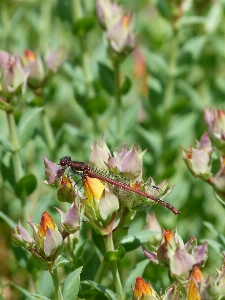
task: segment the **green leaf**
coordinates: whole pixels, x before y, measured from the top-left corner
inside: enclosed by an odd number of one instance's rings
[[[49,299],[49,298],[38,293],[37,293],[30,294],[36,298],[37,299],[50,300],[52,299]]]
[[[113,237],[115,242],[116,243],[120,242],[123,237],[128,235],[128,233],[129,227],[121,227],[123,228],[118,228],[114,233]]]
[[[105,255],[106,252],[105,245],[102,235],[97,234],[95,230],[93,228],[92,230],[92,240],[97,248],[98,248],[102,255]]]
[[[131,296],[131,288],[132,284],[134,287],[135,283],[135,278],[142,275],[146,266],[149,264],[149,260],[147,259],[146,259],[142,261],[136,264],[136,265],[129,273],[129,275],[124,286],[124,292],[127,297]]]
[[[181,115],[174,119],[170,126],[167,130],[167,138],[173,142],[174,142],[174,145],[184,144],[184,143],[188,144],[191,143],[192,136],[191,135],[186,135],[187,131],[191,133],[193,132],[193,129],[196,124],[197,118],[199,118],[198,114],[194,112],[192,112],[192,113]]]
[[[218,242],[212,239],[206,238],[204,238],[204,242],[206,241],[209,247],[210,245],[218,255],[221,255],[221,253],[224,248],[225,247]]]
[[[13,195],[15,192],[15,184],[16,186],[14,171],[12,161],[12,153],[10,153],[10,154],[3,157],[2,156],[1,165],[1,171],[3,179],[4,185]]]
[[[123,123],[122,124],[122,128],[125,136],[128,132],[129,133],[134,130],[134,127],[137,122],[138,113],[140,105],[140,103],[138,102],[134,102],[125,110],[124,110],[122,118]]]
[[[8,138],[1,134],[0,135],[0,144],[2,144],[2,147],[3,145],[5,151],[9,151],[12,152],[13,148],[11,144],[12,143],[10,143]]]
[[[82,267],[80,267],[68,275],[64,283],[63,294],[64,299],[69,300],[76,300],[79,289],[80,281],[80,274],[82,270]]]
[[[180,55],[183,55],[187,53],[191,55],[192,59],[196,61],[197,60],[202,56],[202,53],[205,45],[207,41],[207,36],[205,35],[203,36],[198,36],[191,38],[189,38],[181,49],[180,51]]]
[[[218,231],[217,230],[210,222],[204,221],[203,224],[205,226],[213,233],[216,238],[216,239],[220,241],[223,247],[225,246],[225,236],[221,233]]]
[[[131,251],[139,247],[144,243],[148,242],[151,237],[157,234],[157,232],[148,230],[143,230],[133,234],[129,235],[125,237],[121,240],[119,244],[123,246],[126,250],[127,251]]]
[[[149,87],[151,91],[151,93],[154,92],[154,94],[159,95],[158,97],[162,95],[163,94],[163,90],[164,88],[160,79],[159,79],[153,75],[152,75],[150,80],[148,81]]]
[[[93,28],[95,24],[96,18],[92,17],[84,17],[80,19],[73,25],[73,33],[76,35],[78,35],[82,36],[92,29]]]
[[[216,3],[216,1],[214,4],[210,6],[209,11],[207,15],[205,25],[207,32],[211,34],[215,33],[216,29],[223,23],[222,16],[223,18],[223,9],[224,3],[220,2]]]
[[[0,99],[0,109],[3,110],[8,111],[12,111],[13,110],[13,106],[6,102],[1,98]]]
[[[154,53],[149,51],[145,51],[146,60],[148,68],[151,73],[151,74],[156,75],[160,78],[164,77],[168,77],[168,72],[169,68],[167,63],[162,56],[160,56]]]
[[[52,279],[52,275],[51,277],[50,272],[42,271],[40,272],[39,283],[39,288],[38,290],[39,294],[44,295],[49,298],[52,299],[52,295],[53,295],[55,291],[54,284]]]
[[[99,253],[97,253],[95,247],[93,247],[93,243],[92,242],[90,246],[93,248],[84,249],[83,253],[82,254],[83,267],[82,274],[81,273],[82,280],[90,279],[92,280],[94,279],[99,267],[101,262],[99,257]],[[86,247],[88,246],[86,243]],[[85,248],[84,246],[83,248]]]
[[[121,90],[121,94],[124,95],[125,95],[129,92],[132,85],[132,83],[131,79],[127,76],[125,76],[125,79],[120,90]]]
[[[212,226],[214,225],[209,222],[205,221],[204,220],[203,225],[206,226],[217,238],[219,234],[217,230],[214,226]]]
[[[139,134],[149,146],[153,151],[153,153],[158,154],[160,154],[162,150],[161,148],[162,140],[162,136],[159,131],[155,130],[150,130],[152,131],[147,130],[144,128],[140,126],[137,126],[136,130]]]
[[[33,251],[32,256],[35,262],[38,266],[40,268],[45,271],[48,271],[51,263],[45,260],[40,256],[34,252]]]
[[[102,63],[99,62],[98,64],[99,70],[99,74],[101,83],[103,87],[108,93],[110,95],[114,95],[115,91],[115,79],[114,72],[107,66]]]
[[[11,227],[15,227],[18,225],[5,214],[4,213],[3,211],[0,211],[0,218],[6,222],[9,226],[9,227],[13,228]]]
[[[22,116],[20,120],[18,125],[19,141],[21,147],[22,147],[32,138],[36,124],[36,119],[38,115],[42,112],[43,108],[34,108],[32,109],[31,109],[24,114]]]
[[[37,181],[36,177],[32,174],[28,174],[24,176],[17,182],[15,189],[16,195],[16,196],[21,199],[22,199],[29,195],[35,190],[37,185]]]
[[[182,17],[179,23],[180,23],[180,26],[184,26],[185,24],[185,26],[196,25],[196,26],[201,25],[205,25],[206,19],[204,16],[189,16],[191,15]]]
[[[84,107],[86,111],[89,115],[94,116],[97,114],[101,114],[102,113],[106,110],[107,106],[107,102],[105,97],[98,96],[96,97],[91,99],[86,103]]]
[[[107,252],[104,257],[104,260],[108,263],[112,261],[118,260],[123,258],[125,254],[125,250],[124,247],[120,246],[119,246],[117,250]]]
[[[90,280],[85,280],[87,281],[82,281],[82,284],[84,284],[88,285],[93,288],[105,295],[107,298],[108,299],[113,300],[117,300],[117,298],[115,294],[109,289],[104,286],[99,284],[95,282]]]
[[[66,264],[70,262],[69,260],[64,258],[61,256],[59,256],[56,261],[55,264],[54,268],[53,269],[53,270],[59,267],[64,267],[65,265]]]
[[[26,298],[27,299],[34,300],[34,296],[33,298],[32,295],[28,292],[30,291],[28,291],[23,288],[22,288],[18,285],[12,282],[9,282],[10,285],[22,293]]]
[[[168,3],[164,0],[157,0],[156,3],[156,5],[158,10],[162,15],[162,16],[170,21],[171,21],[172,17],[172,13],[170,8],[169,3]]]
[[[71,1],[67,0],[61,1],[62,0],[58,0],[56,8],[57,14],[62,21],[69,25],[71,25],[73,22],[73,18],[72,14],[73,10]]]

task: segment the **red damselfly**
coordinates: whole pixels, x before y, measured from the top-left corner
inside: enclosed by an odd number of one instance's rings
[[[148,208],[153,202],[158,203],[171,211],[176,215],[181,212],[170,204],[155,196],[159,193],[160,189],[154,186],[146,186],[146,184],[137,181],[132,182],[132,180],[105,170],[94,167],[84,162],[73,161],[70,156],[66,156],[60,159],[60,165],[64,168],[68,168],[72,173],[80,176],[84,179],[88,177],[95,178],[100,180],[108,184],[113,188],[112,192],[121,197],[123,201],[129,209],[142,210]]]

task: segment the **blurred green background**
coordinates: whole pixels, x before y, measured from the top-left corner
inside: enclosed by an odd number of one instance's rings
[[[26,174],[32,173],[37,178],[37,186],[34,192],[21,201],[13,188],[13,168],[10,162],[10,152],[1,145],[0,210],[17,224],[19,218],[25,226],[25,220],[39,222],[42,212],[48,210],[57,220],[58,216],[53,207],[59,205],[56,201],[55,189],[47,187],[40,181],[45,178],[42,152],[52,161],[58,163],[61,156],[70,155],[76,160],[89,161],[90,147],[96,140],[101,141],[103,135],[111,150],[121,149],[123,141],[130,147],[132,143],[148,150],[144,158],[144,179],[151,175],[157,184],[168,178],[176,186],[166,200],[182,212],[177,217],[159,205],[152,207],[160,224],[165,229],[177,229],[185,243],[194,234],[199,242],[209,239],[209,257],[204,271],[214,273],[213,266],[220,267],[223,247],[218,237],[204,225],[204,221],[210,222],[222,235],[224,231],[224,209],[216,199],[211,188],[201,181],[193,178],[182,161],[180,147],[189,148],[206,130],[203,115],[204,107],[224,108],[225,90],[225,26],[225,1],[155,1],[148,0],[138,1],[132,0],[119,2],[127,11],[134,10],[137,47],[122,63],[120,69],[120,78],[122,83],[126,78],[129,85],[122,98],[122,140],[118,138],[113,82],[113,70],[107,55],[105,40],[96,16],[95,1],[84,0],[32,1],[21,1],[1,0],[0,5],[0,48],[13,54],[22,55],[25,49],[38,50],[44,56],[48,47],[54,50],[61,45],[65,45],[67,52],[67,58],[60,70],[52,76],[43,89],[41,97],[27,90],[24,96],[15,102],[14,113],[16,123],[19,127],[22,116],[37,107],[44,107],[44,111],[50,123],[54,139],[53,145],[50,147],[44,128],[43,117],[39,112],[32,122],[30,138],[20,149],[21,160]],[[1,214],[0,227],[0,238],[1,248],[0,265],[1,283],[4,284],[8,279],[29,290],[45,289],[43,275],[35,287],[30,275],[35,267],[31,261],[24,261],[25,251],[12,248],[9,223]],[[167,275],[164,271],[150,264],[144,274],[146,279],[150,280],[156,289],[164,288],[168,284]],[[125,275],[137,260],[142,258],[140,250],[131,253],[121,262]],[[9,135],[5,110],[0,110],[1,142],[3,135],[7,139]],[[4,288],[5,299],[26,299],[11,288]],[[144,219],[144,213],[138,213],[136,221],[131,225],[133,231],[138,230],[140,221]],[[175,7],[182,2],[183,12],[180,17]]]

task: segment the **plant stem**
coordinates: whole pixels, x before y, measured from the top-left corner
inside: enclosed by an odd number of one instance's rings
[[[85,44],[85,39],[84,37],[80,37],[80,42],[82,53],[81,58],[82,64],[82,68],[85,80],[86,86],[86,91],[87,89],[86,95],[88,99],[92,98],[96,95],[95,94],[92,83],[93,80],[91,71],[90,64],[89,54],[87,53],[87,49]]]
[[[89,99],[94,97],[95,93],[93,88],[92,81],[93,77],[91,72],[89,55],[87,51],[87,45],[86,47],[87,41],[86,42],[87,36],[87,34],[82,33],[78,33],[81,50],[81,63],[84,76],[86,85],[86,97]],[[73,22],[75,23],[82,19],[86,14],[85,10],[85,6],[83,6],[83,1],[79,0],[75,0],[77,1],[71,1],[72,14]]]
[[[178,46],[177,31],[178,30],[174,29],[173,35],[170,46],[170,50],[169,67],[169,76],[165,89],[164,103],[164,107],[167,109],[169,109],[172,104],[174,100],[174,80],[176,71],[176,67],[178,51]]]
[[[82,18],[83,16],[83,14],[80,0],[75,0],[77,1],[71,0],[71,7],[72,19],[74,23],[78,20]]]
[[[23,171],[22,164],[19,152],[20,145],[19,147],[19,141],[17,135],[17,130],[13,113],[12,111],[7,111],[7,119],[9,131],[10,141],[13,149],[12,156],[13,165],[15,180],[16,182],[22,177],[24,173]]]
[[[122,106],[120,88],[120,82],[119,78],[120,74],[120,63],[116,60],[114,60],[114,64],[115,80],[115,96],[114,94],[115,100],[115,106],[116,110],[115,113],[117,117],[117,143],[120,144],[122,140],[122,126],[121,122],[122,110]]]
[[[99,267],[95,276],[94,281],[98,283],[101,283],[102,279],[103,278],[105,273],[107,270],[108,266],[105,262],[104,259],[103,259]]]
[[[53,282],[55,290],[55,292],[56,300],[63,300],[63,295],[62,297],[61,289],[58,276],[56,267],[54,270],[50,271],[49,271],[51,275]]]
[[[124,299],[123,290],[120,277],[118,270],[117,262],[116,260],[112,260],[110,263],[110,265],[113,276],[115,286],[117,295],[117,299],[119,300],[123,300]],[[114,246],[113,242],[112,233],[111,233],[104,237],[105,246],[106,248],[106,252],[110,251],[114,251]]]
[[[45,109],[42,114],[43,127],[47,143],[51,151],[54,151],[55,147],[56,147],[54,135],[53,133],[49,119],[45,112]]]

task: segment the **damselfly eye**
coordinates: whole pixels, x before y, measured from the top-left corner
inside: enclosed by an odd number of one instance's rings
[[[71,157],[70,156],[66,156],[60,159],[60,164],[62,167],[67,166],[69,166],[71,162]]]

